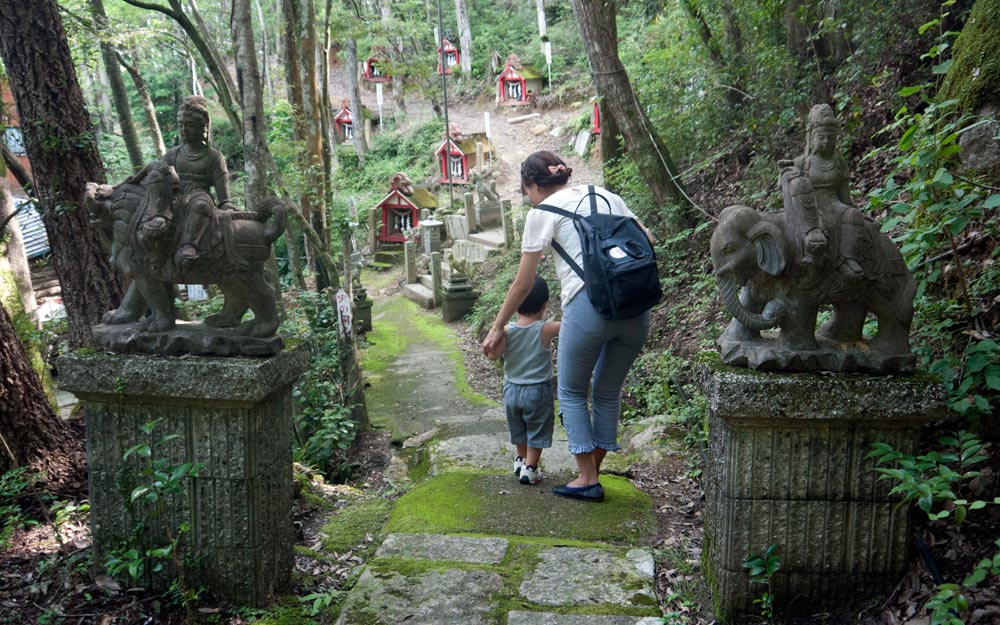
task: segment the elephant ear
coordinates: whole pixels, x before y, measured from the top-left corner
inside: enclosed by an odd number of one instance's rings
[[[786,258],[781,243],[782,234],[774,224],[762,223],[748,233],[756,251],[758,265],[763,271],[772,276],[776,276],[783,272],[786,265]]]

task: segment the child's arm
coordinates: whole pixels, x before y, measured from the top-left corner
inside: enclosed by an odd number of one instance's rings
[[[551,341],[558,336],[561,326],[561,322],[546,322],[543,326],[541,333],[541,341],[544,347],[549,348],[551,347]]]
[[[506,346],[507,331],[505,326],[502,335],[499,341],[492,350],[484,351],[485,355],[492,361],[499,359],[504,353]]]

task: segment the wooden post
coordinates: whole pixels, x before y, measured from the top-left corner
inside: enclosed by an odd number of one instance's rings
[[[409,240],[404,243],[404,260],[406,279],[406,284],[413,284],[417,282],[417,271],[416,262],[415,243],[411,240]]]
[[[476,141],[476,153],[475,157],[476,168],[481,174],[484,170],[484,147],[483,143]]]
[[[381,226],[380,219],[380,209],[376,208],[369,209],[368,223],[369,227],[368,238],[368,242],[370,253],[374,253],[377,247],[378,242],[377,239]]]

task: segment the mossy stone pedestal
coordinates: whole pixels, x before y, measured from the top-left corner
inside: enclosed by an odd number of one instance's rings
[[[291,386],[310,363],[307,350],[297,347],[264,359],[71,354],[58,359],[61,387],[75,394],[85,407],[87,418],[86,442],[90,485],[91,519],[95,561],[101,563],[125,542],[145,548],[165,546],[162,518],[140,499],[133,506],[129,496],[135,486],[150,481],[141,471],[150,461],[134,453],[123,459],[129,448],[145,443],[153,446],[153,458],[166,458],[172,467],[191,462],[203,464],[196,477],[187,478],[182,492],[165,498],[167,519],[174,532],[182,523],[189,526],[180,543],[189,588],[205,587],[216,596],[239,605],[262,605],[289,578],[293,563],[291,423],[292,413]],[[148,565],[143,583],[152,589],[165,589],[175,571],[172,563],[163,560],[164,573],[152,576]],[[158,421],[151,435],[144,434],[142,425]]]
[[[892,588],[906,569],[910,531],[908,509],[889,496],[892,483],[878,479],[873,459],[866,458],[875,442],[884,442],[905,453],[916,453],[921,426],[945,415],[944,388],[931,376],[891,377],[761,373],[722,365],[714,354],[701,366],[701,383],[709,404],[710,444],[706,481],[707,512],[703,560],[718,619],[725,623],[737,615],[758,612],[753,603],[767,588],[751,583],[742,563],[750,556],[763,554],[774,543],[783,566],[772,580],[771,590],[780,611],[792,615],[841,610]]]

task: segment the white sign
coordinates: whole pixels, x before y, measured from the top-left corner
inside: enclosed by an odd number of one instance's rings
[[[188,284],[186,286],[187,296],[189,301],[204,301],[208,299],[208,295],[203,285],[199,284]]]
[[[420,231],[419,227],[415,228],[406,228],[402,229],[402,234],[408,239],[412,239],[418,235]]]
[[[490,121],[490,114],[488,111],[484,113],[485,133],[488,139],[492,139],[492,135]]]
[[[552,48],[551,41],[545,41],[545,56],[547,65],[552,65]]]
[[[471,263],[481,263],[485,261],[487,257],[487,249],[481,244],[466,240],[458,240],[453,243],[452,252],[453,257],[456,261],[460,261],[464,260]]]
[[[343,289],[339,289],[336,295],[336,303],[338,319],[338,325],[340,336],[350,336],[352,332],[352,309],[349,295]]]

